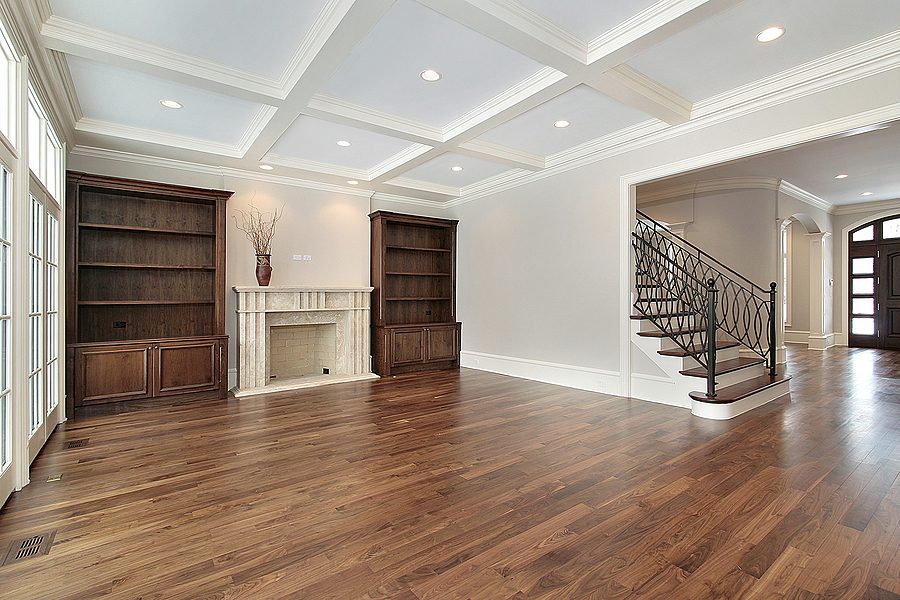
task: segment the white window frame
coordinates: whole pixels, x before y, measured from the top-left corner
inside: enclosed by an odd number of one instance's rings
[[[5,473],[12,463],[13,452],[12,393],[12,265],[13,260],[12,247],[12,173],[0,162],[0,474]]]
[[[0,138],[11,148],[15,148],[17,140],[17,113],[16,109],[17,101],[16,93],[17,85],[18,62],[12,41],[7,34],[5,28],[0,24],[0,69]]]
[[[46,344],[44,332],[44,276],[44,237],[45,207],[37,197],[31,195],[29,199],[29,229],[28,252],[29,297],[28,308],[28,352],[27,381],[29,428],[29,437],[36,433],[44,423],[45,416],[44,405],[44,367]]]

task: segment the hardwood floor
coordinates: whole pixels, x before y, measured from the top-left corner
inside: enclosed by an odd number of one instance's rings
[[[900,598],[900,353],[834,348],[824,353],[790,349],[793,395],[729,422],[704,421],[684,410],[467,370],[433,373],[236,400],[146,406],[129,413],[85,416],[60,428],[33,466],[33,483],[13,497],[0,514],[0,541],[58,529],[50,554],[0,568],[0,598],[299,598],[496,599],[563,598],[760,599]],[[64,450],[64,442],[86,439],[84,447]],[[53,473],[64,474],[59,482],[44,481]]]

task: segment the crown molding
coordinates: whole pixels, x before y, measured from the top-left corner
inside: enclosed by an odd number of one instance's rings
[[[390,185],[437,194],[454,198],[460,197],[460,188],[449,186],[403,177],[396,177],[387,182]]]
[[[213,82],[238,93],[241,97],[271,103],[283,100],[286,94],[280,81],[275,80],[137,40],[117,34],[87,26],[72,20],[53,15],[40,26],[40,34],[48,48],[94,60],[112,57],[153,66],[158,70],[172,71],[198,79]]]
[[[372,200],[392,202],[409,205],[427,207],[442,210],[446,210],[448,204],[404,196],[382,192],[375,192],[372,196]]]
[[[836,216],[848,215],[862,213],[900,209],[900,199],[889,199],[887,200],[876,201],[833,206],[832,214]]]
[[[457,150],[464,154],[469,154],[479,157],[484,157],[496,161],[501,161],[515,167],[533,171],[542,169],[546,167],[545,157],[532,154],[482,139],[477,138],[461,143]]]
[[[654,189],[650,192],[638,191],[636,199],[636,206],[651,206],[679,199],[691,198],[697,196],[752,189],[774,191],[779,191],[779,180],[775,178],[761,177],[734,177],[680,183]]]
[[[708,3],[710,0],[661,0],[641,12],[622,22],[587,43],[587,49],[586,64],[591,65],[599,60],[610,56],[629,45],[643,38],[650,38],[651,34],[680,17]]]
[[[369,180],[375,179],[396,168],[413,160],[432,150],[432,147],[422,144],[414,144],[392,156],[373,167],[368,170],[366,178]]]
[[[805,190],[783,179],[764,177],[745,176],[741,177],[722,178],[682,183],[661,187],[648,192],[639,192],[636,201],[637,206],[652,206],[669,202],[675,200],[743,190],[762,190],[782,193],[797,200],[828,213],[834,208],[832,204]]]
[[[730,119],[804,97],[900,66],[900,30],[887,34],[733,89],[694,104],[694,121],[706,118]]]
[[[216,166],[134,153],[79,145],[73,148],[70,154],[77,156],[155,167],[220,176],[225,176],[248,180],[258,181],[359,197],[370,197],[373,193],[368,190],[272,174],[228,167]]]
[[[306,171],[322,173],[329,175],[351,179],[366,181],[368,180],[368,172],[363,169],[357,169],[333,164],[301,159],[277,154],[267,154],[260,162],[278,166]]]
[[[785,180],[780,180],[778,187],[779,192],[827,213],[832,213],[835,208],[833,204],[819,197],[814,194],[795,185]]]
[[[296,85],[337,28],[353,5],[355,0],[329,0],[328,4],[322,9],[296,51],[291,57],[279,80],[280,94],[281,99],[285,99],[292,88]]]
[[[109,136],[129,140],[134,140],[164,146],[168,146],[234,158],[242,158],[242,153],[236,145],[209,141],[192,137],[160,132],[153,130],[88,118],[82,118],[76,123],[75,130],[79,132]]]
[[[478,1],[468,0],[486,12],[493,14],[529,36],[559,52],[583,64],[587,62],[588,45],[576,35],[571,32],[514,0],[484,0]]]
[[[435,145],[443,142],[443,131],[439,128],[367,107],[335,97],[322,94],[315,94],[309,101],[303,113],[315,117],[333,121],[422,144],[428,144]]]
[[[516,105],[524,102],[532,96],[566,78],[566,74],[551,67],[545,66],[530,76],[471,110],[443,127],[442,134],[442,140],[447,141],[463,134],[485,121]]]
[[[244,131],[236,147],[240,153],[241,157],[245,156],[254,142],[278,111],[277,107],[262,105],[257,111]]]

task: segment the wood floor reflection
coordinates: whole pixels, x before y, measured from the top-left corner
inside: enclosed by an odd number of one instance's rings
[[[837,348],[817,353],[791,347],[792,396],[728,422],[704,421],[681,409],[466,370],[325,387],[267,397],[173,405],[145,404],[134,410],[84,416],[61,427],[34,464],[33,483],[12,497],[0,516],[0,541],[57,529],[50,554],[0,568],[0,598],[393,598],[404,599],[657,598],[694,600],[704,598],[900,598],[900,353]],[[80,448],[64,449],[66,441],[87,440]],[[59,482],[45,482],[51,473],[63,473]]]

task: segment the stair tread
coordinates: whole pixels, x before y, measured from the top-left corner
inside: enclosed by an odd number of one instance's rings
[[[649,315],[638,314],[640,315],[632,315],[629,317],[633,320],[646,320],[652,317],[666,318],[670,317],[687,316],[694,315],[693,311],[682,311],[682,312],[659,314]]]
[[[697,353],[702,353],[706,351],[705,347],[700,347],[694,346],[690,348],[691,352],[686,351],[680,347],[667,350],[660,350],[657,352],[661,355],[668,356],[685,357]],[[732,341],[719,340],[716,344],[716,348],[717,350],[730,348],[740,346],[740,342]]]
[[[703,402],[721,404],[732,403],[750,396],[755,393],[769,388],[791,379],[791,376],[781,371],[773,377],[768,374],[754,378],[729,386],[718,388],[716,396],[712,398],[708,397],[705,392],[692,392],[689,394],[692,399]]]
[[[665,337],[678,336],[694,333],[698,333],[703,330],[700,328],[683,328],[685,329],[674,330],[670,334],[660,330],[643,332],[638,332],[637,335],[642,337],[665,338]]]
[[[720,375],[737,371],[746,368],[762,364],[765,364],[765,359],[757,357],[740,357],[738,358],[724,361],[716,363],[716,374]],[[680,371],[681,375],[704,378],[707,377],[707,369],[703,366]]]

